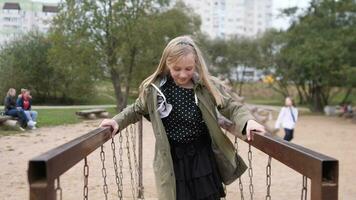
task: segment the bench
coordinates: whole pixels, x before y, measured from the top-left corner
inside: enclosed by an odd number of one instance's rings
[[[5,126],[15,128],[13,127],[18,127],[19,125],[18,120],[19,119],[11,116],[5,115],[0,115],[0,126]]]
[[[75,112],[77,113],[75,114],[84,118],[90,119],[94,119],[98,117],[101,118],[105,118],[109,117],[109,113],[104,109],[90,109],[86,110],[83,110]]]

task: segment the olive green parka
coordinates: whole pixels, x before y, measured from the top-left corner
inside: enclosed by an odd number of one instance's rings
[[[238,137],[242,139],[246,139],[245,135],[241,134],[248,120],[254,119],[246,107],[240,103],[236,101],[226,92],[224,88],[215,78],[211,78],[212,83],[218,88],[222,95],[223,100],[221,105],[216,105],[214,98],[204,85],[201,80],[194,81],[194,90],[202,116],[208,128],[210,136],[212,140],[212,147],[221,177],[223,181],[226,185],[231,183],[243,174],[247,167],[243,160],[236,153],[233,145],[230,140],[223,132],[218,122],[220,114],[232,122],[233,129],[238,133]],[[152,124],[155,137],[155,151],[153,165],[158,196],[160,200],[176,200],[176,184],[172,160],[170,150],[170,145],[159,113],[157,110],[158,106],[157,99],[158,92],[156,88],[161,85],[165,77],[158,77],[154,82],[155,88],[152,84],[146,88],[143,95],[113,118],[119,125],[119,130],[123,130],[129,125],[138,121],[143,115],[148,116]]]

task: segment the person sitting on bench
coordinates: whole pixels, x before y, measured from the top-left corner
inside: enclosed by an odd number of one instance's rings
[[[27,124],[28,120],[22,108],[17,108],[16,105],[16,91],[14,88],[10,88],[8,91],[6,96],[4,100],[4,105],[5,115],[11,116],[13,117],[17,117],[19,120],[21,128],[25,128]]]
[[[36,129],[36,126],[35,126],[37,122],[36,121],[38,115],[37,111],[35,111],[31,110],[32,98],[30,95],[30,91],[26,89],[21,89],[21,95],[19,95],[19,96],[16,103],[17,108],[21,108],[23,109],[25,114],[28,119],[28,123],[27,124],[30,129]]]

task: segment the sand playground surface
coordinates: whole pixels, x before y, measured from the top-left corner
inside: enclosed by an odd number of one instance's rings
[[[28,160],[36,156],[82,135],[96,128],[101,120],[84,121],[80,124],[41,128],[10,136],[0,136],[0,199],[13,200],[29,199],[29,189],[27,177]],[[356,200],[356,125],[342,118],[308,115],[304,115],[299,118],[295,132],[295,138],[292,142],[335,158],[339,160],[339,200]],[[272,160],[272,177],[271,196],[275,200],[300,199],[302,184],[302,175],[289,168],[275,160]],[[143,174],[145,199],[157,199],[153,173],[152,163],[154,151],[154,138],[150,122],[144,121],[143,152]],[[72,200],[83,199],[83,161],[82,161],[61,176],[61,186],[63,190],[63,198]],[[254,199],[265,199],[266,193],[266,166],[268,158],[266,154],[252,147],[253,155],[253,171]],[[88,156],[89,172],[89,199],[105,199],[102,189],[103,181],[101,173],[100,148]],[[115,174],[113,168],[112,153],[109,141],[104,146],[106,157],[105,163],[107,170],[107,180],[109,192],[108,199],[117,199],[117,187],[115,181]],[[129,167],[126,161],[124,167],[124,199],[132,199],[131,185]],[[227,200],[240,199],[238,181],[236,181],[227,187]],[[247,170],[242,177],[245,199],[249,199],[249,179]],[[239,153],[248,164],[247,155],[248,147],[245,142],[239,141]],[[127,161],[125,147],[124,149],[124,156]],[[282,130],[277,135],[282,136]],[[307,184],[310,188],[310,179]]]

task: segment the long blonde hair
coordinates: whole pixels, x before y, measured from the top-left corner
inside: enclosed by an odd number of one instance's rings
[[[191,53],[195,55],[196,68],[197,72],[200,76],[200,78],[204,85],[213,96],[217,105],[221,105],[222,101],[222,96],[218,89],[214,86],[210,80],[210,75],[208,71],[207,67],[200,50],[191,37],[186,35],[184,36],[180,36],[175,38],[171,40],[165,48],[163,52],[161,57],[160,62],[155,72],[143,81],[140,86],[140,97],[142,97],[144,91],[151,83],[155,81],[158,76],[168,73],[168,66],[175,63],[183,56],[185,56]]]
[[[16,90],[13,88],[9,88],[8,93],[7,91],[7,96],[10,96],[8,97],[12,96],[11,93],[14,92],[16,96]]]

